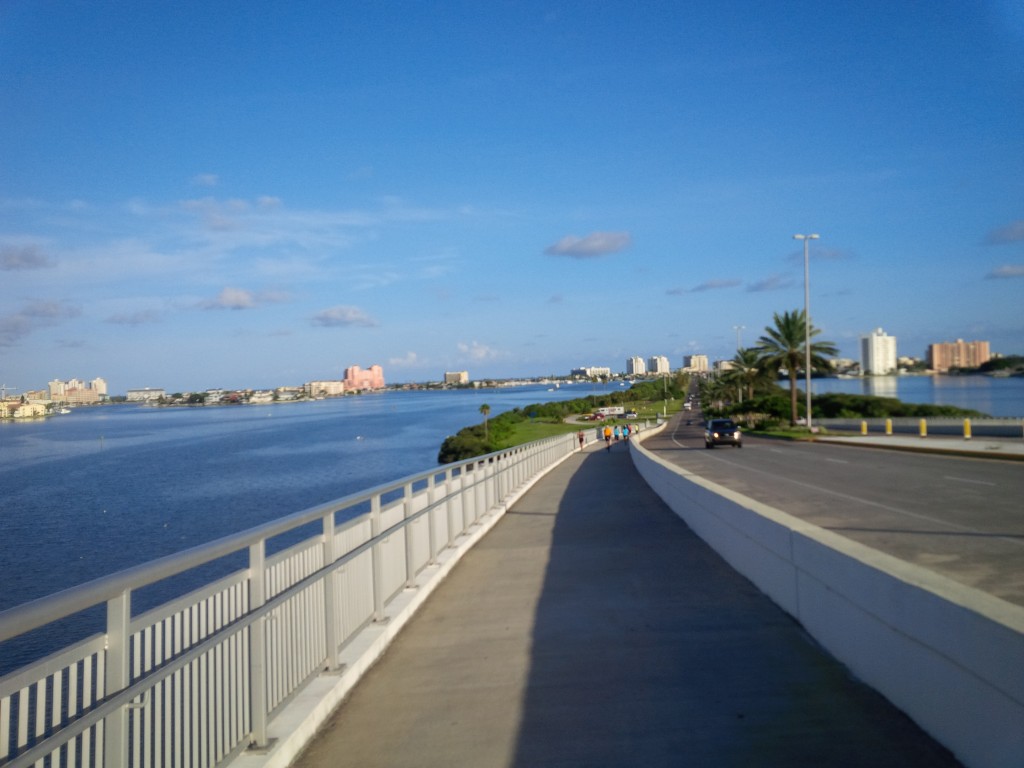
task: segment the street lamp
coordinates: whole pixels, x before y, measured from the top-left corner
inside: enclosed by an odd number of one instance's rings
[[[812,422],[811,411],[811,359],[810,336],[809,305],[809,256],[808,252],[809,240],[820,238],[819,234],[794,234],[793,239],[803,240],[804,262],[805,336],[805,365],[806,387],[806,424],[809,431],[811,431]]]
[[[738,325],[732,327],[736,332],[737,338],[737,342],[736,346],[738,352],[741,348],[741,339],[740,334],[743,329],[745,329],[745,325]]]

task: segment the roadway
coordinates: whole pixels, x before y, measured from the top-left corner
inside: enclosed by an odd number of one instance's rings
[[[744,447],[705,449],[700,418],[675,417],[663,432],[644,441],[646,448],[700,476],[831,531],[1019,605],[1024,605],[1024,468],[1020,462],[998,459],[982,444],[975,444],[976,456],[960,456],[941,453],[943,446],[965,451],[964,441],[917,440],[918,451],[864,448],[872,439],[850,438],[845,445],[840,441],[792,442],[744,436]],[[901,447],[914,448],[913,438],[906,438]]]

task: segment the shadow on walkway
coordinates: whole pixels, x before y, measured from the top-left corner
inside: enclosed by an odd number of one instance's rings
[[[572,457],[533,488],[457,567],[328,723],[321,736],[298,761],[299,766],[587,766],[954,766],[952,756],[879,695],[858,682],[810,640],[793,620],[730,568],[657,498],[636,472],[622,443],[607,452],[601,447]]]
[[[535,617],[530,668],[514,764],[522,768],[543,765],[926,766],[955,765],[953,758],[878,694],[848,677],[846,670],[819,649],[791,618],[731,569],[675,516],[637,475],[623,445],[590,455],[568,480],[553,531],[549,560]]]

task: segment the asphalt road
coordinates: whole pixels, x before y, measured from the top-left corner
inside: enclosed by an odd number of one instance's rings
[[[705,478],[812,523],[1018,605],[1024,605],[1024,467],[1021,463],[987,458],[966,458],[814,443],[780,441],[744,435],[744,448],[719,447],[709,451],[704,447],[702,423],[694,416],[689,426],[685,417],[677,417],[658,435],[645,440],[644,445],[665,458]]]

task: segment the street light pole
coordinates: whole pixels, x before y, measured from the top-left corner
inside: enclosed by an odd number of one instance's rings
[[[803,241],[804,266],[805,332],[805,366],[806,388],[806,425],[810,432],[812,425],[811,408],[811,361],[809,303],[809,255],[808,248],[810,239],[819,239],[819,234],[795,234],[793,238]]]
[[[741,342],[740,333],[746,327],[742,325],[732,326],[736,332],[737,336],[737,344],[736,346],[738,352],[741,348]]]

